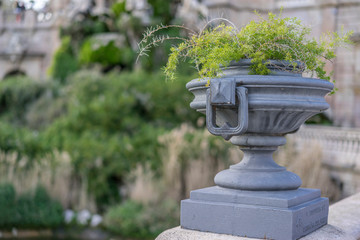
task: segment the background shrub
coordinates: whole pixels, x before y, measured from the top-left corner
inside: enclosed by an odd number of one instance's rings
[[[2,119],[14,123],[12,124],[23,125],[25,122],[25,117],[24,112],[26,112],[33,102],[34,102],[41,96],[42,96],[47,89],[51,89],[50,83],[44,82],[36,82],[28,77],[22,76],[18,76],[16,77],[10,77],[0,82],[0,114]]]
[[[5,183],[0,185],[0,214],[1,212],[0,219],[0,228],[10,228],[16,224],[16,193],[14,188],[11,184],[7,183]]]
[[[195,124],[199,114],[187,107],[193,97],[185,88],[185,83],[193,77],[187,75],[181,77],[178,82],[166,83],[161,73],[135,72],[111,72],[105,75],[95,71],[79,71],[67,79],[66,84],[58,84],[54,82],[37,83],[24,77],[9,79],[0,83],[2,110],[0,108],[0,129],[2,133],[0,137],[0,149],[6,154],[15,154],[18,163],[25,158],[28,166],[37,161],[51,161],[52,153],[59,151],[70,155],[74,178],[86,182],[87,189],[95,199],[99,210],[104,210],[108,206],[117,202],[122,198],[119,194],[119,188],[125,184],[125,177],[140,164],[146,164],[158,175],[161,171],[162,164],[159,154],[160,144],[157,140],[159,136],[185,122],[191,125]]]
[[[63,224],[63,217],[62,215],[63,211],[62,206],[58,202],[51,199],[43,187],[39,186],[32,192],[25,193],[17,197],[14,187],[10,183],[0,185],[0,228],[3,229],[19,228],[23,229],[46,228],[53,228]]]
[[[120,74],[112,73],[104,75],[87,72],[80,72],[70,78],[66,89],[67,113],[52,123],[43,133],[46,144],[51,148],[70,153],[76,174],[87,177],[89,191],[93,194],[100,209],[104,209],[108,205],[120,200],[118,188],[123,185],[125,176],[139,164],[148,164],[152,170],[157,171],[161,170],[161,162],[158,151],[160,145],[157,140],[158,136],[184,122],[194,124],[198,116],[196,112],[191,110],[188,105],[192,98],[190,93],[183,87],[190,77],[184,77],[179,81],[172,83],[164,83],[162,74],[158,73],[135,72],[131,73],[124,72]]]
[[[63,37],[61,45],[57,51],[55,52],[51,66],[48,71],[50,76],[57,80],[58,80],[62,83],[64,83],[68,75],[72,74],[73,73],[79,69],[79,65],[77,60],[74,56],[74,54],[73,50],[71,46],[71,40],[69,36],[65,36],[67,37]]]
[[[153,239],[163,231],[168,228],[179,225],[179,215],[178,217],[179,209],[178,204],[171,200],[167,200],[160,203],[153,203],[146,205],[133,201],[128,201],[110,208],[108,210],[104,218],[104,225],[106,229],[114,233],[125,237],[129,237],[141,239]]]

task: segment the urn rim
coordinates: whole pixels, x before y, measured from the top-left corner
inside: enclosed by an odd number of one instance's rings
[[[334,88],[334,84],[326,80],[313,78],[297,77],[282,76],[264,75],[237,75],[235,76],[231,76],[227,77],[225,76],[219,79],[224,79],[228,78],[235,79],[236,85],[249,86],[268,86],[279,87],[283,86],[294,87],[303,87],[318,88],[326,90],[330,92]],[[186,89],[190,90],[194,88],[208,88],[207,84],[209,79],[198,79],[200,78],[192,80],[186,84]]]

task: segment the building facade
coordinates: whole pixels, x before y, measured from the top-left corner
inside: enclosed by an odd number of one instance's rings
[[[24,74],[38,81],[44,80],[47,76],[47,69],[50,67],[52,58],[54,53],[61,43],[59,35],[60,27],[69,23],[77,13],[85,11],[95,3],[93,10],[95,14],[109,10],[110,0],[49,0],[43,9],[27,9],[22,12],[20,17],[16,9],[15,1],[8,1],[0,5],[0,79],[4,79],[6,76],[14,74]]]

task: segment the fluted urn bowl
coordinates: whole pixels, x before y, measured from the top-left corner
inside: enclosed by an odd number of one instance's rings
[[[301,179],[296,175],[279,166],[273,161],[272,156],[277,147],[286,143],[284,136],[297,130],[308,118],[325,110],[329,107],[324,96],[331,92],[334,86],[331,82],[325,80],[303,77],[298,73],[289,72],[289,69],[284,69],[282,62],[273,62],[270,66],[272,71],[271,75],[249,75],[250,59],[231,64],[223,73],[223,76],[216,81],[234,81],[237,89],[245,89],[246,99],[236,99],[236,106],[215,106],[216,111],[215,116],[216,127],[220,129],[224,126],[235,127],[242,121],[239,115],[246,115],[246,123],[240,132],[234,133],[219,134],[230,140],[233,144],[238,145],[245,154],[243,159],[239,164],[231,166],[230,169],[218,173],[214,180],[216,184],[223,187],[246,190],[278,190],[297,189],[301,184]],[[189,106],[205,114],[209,114],[206,109],[210,91],[206,80],[194,79],[186,85],[187,89],[193,93],[195,97]],[[240,112],[239,103],[245,101],[246,112]],[[211,121],[207,119],[208,129]]]

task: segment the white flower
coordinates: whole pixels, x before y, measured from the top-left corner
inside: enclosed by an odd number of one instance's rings
[[[77,222],[82,225],[86,225],[90,219],[91,218],[91,214],[89,210],[85,209],[83,210],[82,210],[78,213],[77,218]]]
[[[73,210],[68,209],[64,211],[64,219],[65,223],[69,224],[73,219],[75,214]]]
[[[93,227],[97,227],[102,221],[103,220],[101,216],[97,214],[94,214],[91,219],[90,226]]]

